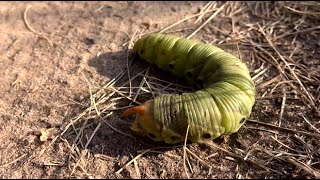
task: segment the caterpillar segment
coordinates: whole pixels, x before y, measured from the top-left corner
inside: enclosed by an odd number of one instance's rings
[[[188,84],[200,84],[200,89],[194,92],[187,92],[180,94],[165,94],[147,101],[142,105],[130,108],[124,112],[124,117],[136,116],[131,128],[134,132],[142,136],[146,136],[155,141],[164,141],[170,144],[180,143],[184,141],[187,128],[189,124],[188,139],[192,142],[199,142],[214,139],[224,134],[231,134],[237,132],[251,114],[255,99],[255,87],[247,67],[241,60],[217,47],[192,40],[177,37],[172,35],[160,34],[149,34],[138,40],[134,45],[133,50],[140,58],[152,64],[154,64],[161,69],[167,71],[180,78],[184,78]]]

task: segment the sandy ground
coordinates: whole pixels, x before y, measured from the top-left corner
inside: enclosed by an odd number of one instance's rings
[[[203,42],[216,44],[237,56],[241,56],[250,69],[257,86],[257,101],[254,107],[251,119],[259,122],[250,122],[233,135],[220,137],[213,141],[215,148],[208,145],[188,144],[187,146],[196,156],[188,153],[187,175],[184,165],[182,146],[174,147],[134,136],[130,129],[130,120],[124,119],[120,116],[136,96],[137,88],[133,90],[133,95],[123,94],[128,92],[127,62],[131,63],[129,70],[131,78],[137,76],[132,82],[132,87],[139,86],[148,69],[148,81],[159,84],[157,93],[162,93],[161,88],[169,84],[161,79],[176,83],[180,81],[140,61],[131,62],[132,56],[126,52],[128,47],[132,47],[131,39],[138,35],[161,30],[174,23],[201,12],[208,2],[1,2],[0,11],[0,55],[1,59],[0,64],[0,177],[7,178],[185,178],[189,176],[193,178],[301,178],[320,177],[319,111],[320,57],[320,32],[319,3],[309,2],[299,4],[292,2],[247,2],[212,3],[210,7],[213,11],[207,13],[196,22],[197,17],[186,20],[165,32],[186,37],[198,28],[220,7],[225,4],[223,10],[192,37]],[[53,128],[56,139],[41,142],[36,133],[41,128]],[[124,87],[116,94],[114,89],[102,88],[119,75],[122,71],[125,74],[116,80],[112,87]],[[151,92],[138,95],[136,101],[141,102],[152,97]],[[90,91],[94,95],[95,101],[100,103],[96,111],[90,97]],[[167,92],[173,92],[180,88],[175,86]],[[58,136],[65,130],[62,137]]]

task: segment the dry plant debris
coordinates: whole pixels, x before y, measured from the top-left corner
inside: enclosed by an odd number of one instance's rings
[[[174,23],[160,23],[155,26],[150,23],[145,25],[147,29],[136,29],[132,32],[126,32],[127,38],[122,44],[126,51],[126,64],[123,70],[106,84],[100,86],[95,84],[93,79],[83,76],[86,83],[82,86],[87,87],[87,98],[78,105],[84,107],[83,111],[67,121],[61,128],[61,132],[56,136],[48,129],[41,129],[39,134],[42,142],[54,138],[40,154],[39,159],[57,144],[67,148],[67,160],[62,163],[46,163],[47,166],[66,166],[69,173],[68,177],[78,177],[95,178],[94,158],[98,159],[108,165],[113,164],[107,174],[99,175],[104,177],[145,178],[155,177],[166,178],[296,178],[320,178],[320,168],[320,59],[320,10],[320,3],[313,1],[277,1],[273,2],[261,1],[231,2],[208,2],[195,14],[191,14]],[[220,46],[228,51],[236,54],[247,63],[257,87],[257,100],[250,120],[238,133],[228,136],[221,137],[214,141],[202,144],[186,144],[168,147],[142,140],[126,131],[131,123],[123,119],[120,124],[109,121],[113,116],[121,118],[120,114],[125,109],[163,93],[177,93],[193,90],[175,81],[165,80],[160,77],[159,72],[152,68],[138,69],[129,52],[136,39],[149,32],[160,32],[177,34],[184,37],[193,38]],[[95,144],[91,146],[95,138],[100,139],[99,132],[104,125],[108,127],[119,136],[131,143],[129,149],[136,154],[132,156],[127,147],[121,149],[123,154],[111,155],[112,146],[102,148],[101,153],[94,154],[90,151],[101,144]],[[27,19],[28,6],[24,14],[24,20],[29,30],[38,35],[42,35],[31,27]],[[14,163],[27,156],[23,154],[11,162],[2,164],[5,167]],[[106,6],[99,6],[93,13],[101,13]],[[51,40],[43,36],[51,44]]]
[[[39,130],[34,132],[35,135],[39,136],[41,142],[46,142],[46,141],[54,139],[57,133],[58,133],[56,128],[40,128]]]
[[[209,2],[197,15],[191,15],[159,31],[164,32],[194,18],[196,26],[201,20],[205,21],[186,38],[191,38],[207,26],[206,31],[212,31],[212,33],[221,33],[228,38],[217,38],[211,42],[224,46],[237,45],[239,56],[245,58],[252,70],[252,75],[257,85],[258,96],[255,109],[256,113],[251,116],[259,120],[249,120],[248,124],[241,130],[237,143],[243,144],[243,149],[229,147],[225,144],[220,147],[211,142],[207,143],[208,147],[213,148],[211,152],[218,150],[219,158],[230,160],[237,163],[237,167],[242,166],[241,161],[251,164],[259,169],[260,177],[284,177],[307,176],[319,178],[319,142],[319,123],[315,121],[310,122],[303,116],[305,120],[316,132],[304,130],[287,120],[295,114],[289,113],[300,109],[314,114],[314,119],[319,118],[319,104],[320,64],[311,57],[304,48],[308,48],[309,44],[301,44],[300,38],[312,38],[320,27],[315,22],[320,23],[315,7],[320,7],[320,4],[296,2],[228,2],[223,4],[216,2]],[[119,76],[97,92],[109,90],[103,100],[95,100],[97,93],[93,95],[90,89],[91,106],[86,110],[86,114],[91,114],[90,119],[101,118],[101,113],[111,111],[110,107],[98,108],[97,104],[110,104],[116,100],[125,99],[132,101],[129,105],[133,103],[140,104],[139,97],[146,96],[151,98],[162,93],[172,93],[186,91],[179,85],[164,81],[149,75],[149,69],[141,72],[132,77],[130,72],[129,55],[128,51],[126,71],[128,78],[127,82],[118,87],[112,86],[124,73]],[[196,177],[189,174],[193,172],[192,163],[200,162],[209,168],[207,176],[210,177],[213,164],[218,165],[219,163],[211,163],[198,156],[199,150],[192,152],[189,148],[193,146],[184,142],[182,157],[185,174],[187,178]],[[133,163],[135,171],[139,178],[143,172],[139,167],[139,159],[147,153],[165,153],[165,151],[152,151],[148,148],[130,160],[116,172],[118,178],[123,170]],[[255,23],[241,20],[250,12],[254,18],[264,19]],[[142,31],[137,38],[137,30],[130,39],[127,49],[131,49],[133,41],[147,32]],[[246,173],[242,170],[236,172],[238,177],[253,177],[254,172]],[[231,21],[231,26],[217,26],[218,18],[223,22]],[[259,141],[252,143],[248,140],[258,131]],[[133,87],[133,83],[137,78],[143,78],[137,87]],[[249,54],[243,55],[239,49],[250,49]],[[277,105],[272,104],[272,100],[281,102],[276,110]],[[191,163],[188,153],[195,158]],[[277,132],[267,128],[275,128]],[[261,137],[260,133],[264,133],[264,138]],[[83,129],[89,118],[86,119]],[[264,113],[269,113],[265,118]],[[134,138],[133,136],[127,134],[125,135]],[[204,37],[210,37],[210,33]],[[221,156],[224,152],[227,156]]]

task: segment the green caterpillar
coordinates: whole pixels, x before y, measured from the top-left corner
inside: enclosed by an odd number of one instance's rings
[[[202,89],[192,92],[187,92],[180,95],[176,94],[166,94],[147,101],[143,104],[126,110],[124,114],[125,117],[135,114],[136,118],[131,128],[135,132],[140,135],[149,137],[155,141],[164,141],[170,144],[183,142],[185,138],[187,128],[189,125],[188,139],[192,142],[199,142],[210,139],[214,139],[223,134],[229,134],[237,132],[239,128],[243,125],[252,112],[252,108],[255,102],[255,87],[247,67],[241,60],[217,47],[192,40],[181,38],[173,35],[159,34],[151,34],[144,36],[135,43],[133,50],[140,58],[158,66],[162,70],[169,71],[178,77],[185,78],[188,83],[202,85]]]

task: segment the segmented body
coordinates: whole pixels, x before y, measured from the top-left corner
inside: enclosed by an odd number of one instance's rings
[[[189,126],[188,138],[193,142],[198,142],[207,139],[213,139],[218,137],[222,134],[230,134],[236,132],[244,124],[246,119],[250,116],[255,100],[255,87],[249,73],[249,69],[241,60],[217,47],[212,45],[205,44],[171,35],[159,34],[150,34],[139,39],[134,46],[133,51],[141,58],[165,71],[169,71],[178,77],[185,78],[188,83],[193,84],[200,84],[203,88],[193,92],[187,92],[180,95],[176,94],[167,94],[159,96],[145,104],[146,108],[140,115],[138,114],[132,129],[157,141],[163,140],[167,143],[172,143],[183,142],[188,124]]]

